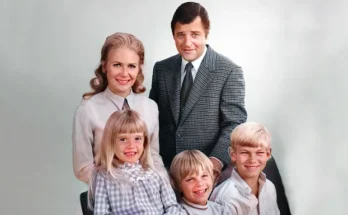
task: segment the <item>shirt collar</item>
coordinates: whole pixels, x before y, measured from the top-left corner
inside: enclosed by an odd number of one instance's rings
[[[182,198],[183,202],[191,207],[196,208],[194,209],[204,210],[208,209],[208,202],[207,200],[207,204],[203,206],[204,205],[200,205],[196,204],[190,202],[184,198]]]
[[[201,56],[195,60],[191,62],[196,72],[198,72],[199,67],[203,59],[206,54],[207,50],[207,46],[204,46],[204,50]],[[182,59],[182,68],[186,68],[185,67],[188,62],[188,61],[183,58]]]
[[[118,167],[118,168],[123,169],[139,168],[141,168],[141,165],[138,159],[136,162],[132,163],[125,162]]]
[[[118,95],[113,93],[110,89],[111,88],[107,87],[104,92],[106,96],[107,97],[116,105],[119,110],[121,110],[123,106],[124,102],[124,98]],[[130,93],[126,98],[129,106],[132,110],[133,104],[133,102],[134,94],[131,89],[131,91]]]
[[[238,173],[235,168],[234,168],[231,176],[232,180],[235,184],[236,188],[242,193],[246,195],[250,195],[252,193],[252,189],[250,187],[241,177]],[[259,194],[261,190],[266,181],[266,176],[262,171],[261,173],[258,180],[259,184]]]

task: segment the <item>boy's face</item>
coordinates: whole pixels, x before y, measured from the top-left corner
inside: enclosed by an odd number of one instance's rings
[[[212,176],[207,172],[203,172],[201,168],[198,173],[199,174],[191,174],[187,176],[181,181],[181,185],[180,187],[183,194],[183,197],[190,202],[195,204],[202,205],[206,205],[207,203],[208,198],[212,190],[213,184]]]
[[[263,169],[265,168],[267,161],[270,157],[271,153],[271,149],[267,149],[260,146],[255,148],[253,147],[237,146],[233,152],[232,150],[230,154],[232,162],[235,162],[236,167],[237,171],[241,177],[245,180],[245,179],[249,179],[258,178]]]

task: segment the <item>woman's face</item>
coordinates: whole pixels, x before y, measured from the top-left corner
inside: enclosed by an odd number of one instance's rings
[[[106,61],[102,62],[104,71],[106,74],[108,82],[108,86],[113,93],[118,95],[124,97],[124,98],[129,95],[131,88],[135,82],[138,75],[140,71],[140,58],[136,52],[126,47],[119,48],[110,50]]]

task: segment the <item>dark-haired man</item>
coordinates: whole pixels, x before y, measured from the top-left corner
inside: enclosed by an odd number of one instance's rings
[[[210,28],[210,21],[206,9],[198,3],[192,2],[187,2],[180,5],[174,13],[171,23],[172,34],[179,54],[158,62],[154,66],[153,72],[152,87],[150,93],[150,98],[157,102],[159,110],[159,133],[160,153],[167,168],[169,167],[175,155],[180,152],[189,149],[197,149],[208,155],[214,166],[214,171],[217,176],[230,161],[228,149],[230,142],[229,137],[233,129],[238,125],[246,121],[247,115],[244,104],[245,94],[245,86],[243,73],[241,68],[226,57],[213,50],[207,43],[207,38]]]
[[[157,102],[159,108],[160,140],[160,150],[165,166],[169,167],[174,156],[178,153],[187,149],[198,149],[205,153],[213,162],[215,171],[220,172],[225,164],[227,164],[230,160],[227,150],[229,146],[229,136],[234,127],[246,121],[247,115],[244,105],[245,89],[242,69],[227,58],[214,51],[206,42],[210,27],[208,14],[204,7],[197,3],[188,2],[178,6],[171,23],[172,33],[179,54],[156,63],[153,72],[152,88],[150,94],[150,98]]]

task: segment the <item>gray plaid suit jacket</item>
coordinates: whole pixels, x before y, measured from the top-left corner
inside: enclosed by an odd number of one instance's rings
[[[181,65],[182,58],[179,54],[156,63],[153,70],[152,88],[150,92],[150,98],[157,102],[159,110],[159,125],[160,129],[159,133],[160,153],[163,159],[165,166],[169,167],[174,156],[180,152],[189,149],[198,149],[207,155],[216,157],[226,164],[230,162],[228,152],[228,148],[230,144],[229,136],[233,129],[238,125],[246,121],[247,117],[247,113],[244,106],[245,90],[245,84],[242,69],[227,58],[216,52],[207,44],[207,51],[197,73],[191,90],[184,108],[180,114]]]

